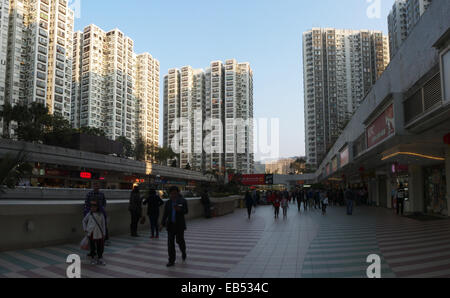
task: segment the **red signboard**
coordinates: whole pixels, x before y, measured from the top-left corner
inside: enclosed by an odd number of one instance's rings
[[[242,185],[246,186],[261,185],[265,185],[266,183],[266,178],[265,180],[266,175],[264,174],[255,174],[253,175],[242,175],[242,177],[241,181]],[[231,173],[229,176],[229,181],[232,181],[233,177],[233,176]]]
[[[80,178],[86,179],[90,179],[92,178],[92,174],[88,172],[81,172],[80,174]]]
[[[368,149],[378,144],[389,137],[395,133],[394,122],[394,109],[393,105],[390,105],[372,124],[368,126],[367,131],[367,141]]]

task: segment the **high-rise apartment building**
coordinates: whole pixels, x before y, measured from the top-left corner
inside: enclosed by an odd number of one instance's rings
[[[73,77],[74,87],[74,93],[72,105],[73,112],[72,123],[74,127],[92,127],[102,129],[110,139],[115,140],[120,137],[126,137],[134,144],[139,137],[148,145],[157,146],[159,135],[159,62],[147,53],[138,55],[134,53],[134,41],[119,30],[115,29],[107,32],[94,25],[89,25],[81,32],[74,33],[74,52],[75,56],[73,70],[78,75]]]
[[[5,100],[6,84],[6,71],[7,59],[8,39],[9,17],[9,11],[10,7],[9,0],[0,0],[0,106],[3,106]],[[2,132],[2,125],[0,125],[0,132]]]
[[[72,68],[74,13],[68,6],[67,0],[10,0],[8,6],[6,1],[2,1],[1,36],[2,59],[4,59],[4,46],[7,38],[6,61],[6,69],[2,74],[5,79],[5,88],[1,90],[0,96],[14,106],[18,102],[28,103],[35,102],[46,104],[51,113],[62,115],[69,120],[71,111],[70,107],[72,83]],[[1,67],[5,67],[3,63]]]
[[[252,173],[254,169],[253,138],[253,74],[249,63],[239,63],[232,59],[224,63],[220,61],[212,61],[206,70],[194,69],[190,66],[185,66],[180,69],[170,69],[165,77],[164,96],[164,145],[170,147],[179,153],[178,164],[181,168],[189,167],[195,170],[214,170],[222,172],[230,169],[243,173]]]
[[[147,144],[157,147],[159,142],[159,83],[160,79],[159,72],[159,62],[148,53],[144,53],[136,56],[136,81],[135,98],[137,99],[136,106],[136,118],[138,122],[136,126],[136,136],[139,137]]]
[[[343,30],[328,28],[315,28],[303,34],[304,99],[305,115],[307,163],[315,166],[324,158],[329,147],[336,141],[344,127],[378,78],[379,78],[389,63],[388,38],[378,31],[358,30]]]
[[[432,0],[395,0],[395,1],[388,17],[389,38],[391,59],[395,56],[402,44],[411,33],[420,18],[432,2]]]

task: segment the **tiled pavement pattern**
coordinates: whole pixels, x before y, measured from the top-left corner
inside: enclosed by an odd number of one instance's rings
[[[125,236],[111,238],[112,245],[106,248],[105,255],[106,267],[91,266],[85,256],[86,252],[80,251],[77,244],[0,253],[0,277],[65,277],[66,266],[65,259],[69,254],[76,253],[82,256],[82,276],[86,278],[103,277],[145,277],[200,278],[222,277],[241,278],[272,278],[281,277],[292,278],[307,277],[366,277],[367,264],[366,259],[369,254],[379,254],[382,258],[382,277],[450,277],[450,220],[422,222],[396,216],[389,210],[365,207],[357,208],[353,216],[346,216],[344,208],[332,207],[326,216],[315,210],[299,213],[292,204],[287,219],[274,220],[271,207],[258,207],[253,219],[248,222],[245,210],[236,210],[235,214],[209,220],[199,219],[189,221],[186,236],[188,251],[188,259],[186,263],[179,261],[175,267],[166,269],[167,257],[166,233],[162,233],[160,240],[150,240],[147,233],[141,233],[142,238],[133,238]]]

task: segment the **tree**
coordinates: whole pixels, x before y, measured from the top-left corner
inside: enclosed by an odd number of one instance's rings
[[[79,129],[78,130],[79,133],[85,134],[93,136],[99,136],[106,137],[106,134],[102,129],[93,127],[85,126],[86,127],[82,127]]]
[[[167,164],[167,161],[171,159],[174,159],[177,155],[171,148],[167,147],[161,147],[155,150],[154,151],[154,158],[158,163],[162,165]]]
[[[49,115],[48,108],[43,104],[38,103],[34,102],[28,106],[25,104],[19,104],[14,107],[14,120],[18,122],[18,129],[17,131],[18,139],[28,142],[43,142],[45,131],[45,127],[51,125],[52,117],[53,116]]]
[[[295,175],[302,174],[305,172],[306,164],[306,160],[303,158],[297,158],[292,164],[291,162],[290,169],[292,170],[292,174],[297,174]]]
[[[175,158],[172,162],[171,167],[176,168],[177,168],[177,161]]]
[[[31,171],[31,166],[27,162],[27,155],[23,152],[25,151],[21,151],[14,157],[8,154],[0,161],[0,193],[4,193],[6,188],[10,189],[14,189],[16,186],[25,175]]]
[[[62,116],[58,114],[49,116],[49,122],[45,128],[43,136],[43,140],[44,144],[55,146],[68,147],[72,139],[72,135],[77,131],[72,128],[70,122]]]
[[[134,153],[135,153],[135,156],[136,160],[141,161],[145,161],[147,156],[146,152],[147,150],[146,145],[141,137],[139,137],[136,141]]]
[[[134,151],[132,142],[127,138],[123,136],[120,136],[115,140],[123,144],[123,153],[122,157],[133,157],[134,155]]]
[[[0,116],[3,121],[4,128],[3,137],[9,139],[10,137],[10,125],[14,118],[14,112],[13,108],[9,102],[6,102],[0,111]]]

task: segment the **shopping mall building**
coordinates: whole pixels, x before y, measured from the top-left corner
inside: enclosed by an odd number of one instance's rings
[[[367,186],[370,200],[380,207],[393,208],[392,192],[401,182],[409,189],[409,197],[405,207],[405,212],[444,215],[449,216],[450,194],[450,0],[437,0],[429,8],[364,101],[336,143],[318,169],[317,176],[319,181],[337,186],[350,185],[358,187]]]

